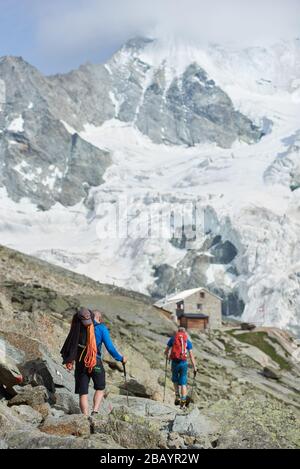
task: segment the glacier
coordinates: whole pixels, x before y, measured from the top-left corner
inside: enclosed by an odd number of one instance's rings
[[[224,314],[241,316],[243,320],[261,325],[276,326],[300,334],[300,165],[300,40],[284,41],[269,47],[240,48],[236,46],[211,45],[205,48],[159,40],[135,40],[120,49],[104,67],[106,72],[88,68],[88,74],[106,75],[104,89],[107,105],[100,117],[83,110],[81,117],[69,111],[57,116],[64,130],[71,138],[76,135],[93,150],[93,165],[101,155],[110,155],[111,160],[101,171],[101,184],[87,184],[85,196],[80,195],[69,204],[58,198],[43,210],[26,191],[18,200],[11,197],[6,187],[0,188],[1,202],[0,242],[4,244],[86,275],[102,282],[114,284],[159,297],[176,290],[196,287],[201,283],[224,296]],[[232,126],[214,142],[210,138],[190,141],[183,128],[178,135],[174,133],[169,114],[170,95],[168,91],[172,85],[180,86],[182,76],[196,63],[195,83],[216,99],[220,99],[218,88],[230,98],[224,102],[245,117],[234,114]],[[163,238],[129,235],[143,228],[143,216],[151,204],[169,204],[179,213],[183,205],[197,203],[206,222],[193,240]],[[102,226],[110,226],[116,204],[122,197],[128,201],[132,210],[128,223],[129,236],[101,235]],[[55,163],[51,169],[52,179],[42,170],[42,177],[48,188],[55,188],[67,168]],[[55,87],[67,88],[66,77],[50,77]],[[24,162],[16,168],[28,179],[31,174]],[[123,77],[129,78],[129,71],[136,81],[132,89]],[[37,105],[31,96],[26,105],[33,112]],[[36,178],[40,177],[37,163],[32,170]],[[26,115],[22,115],[22,132],[26,125]],[[255,129],[262,129],[262,138],[257,138]],[[120,220],[124,217],[129,214],[119,213]],[[156,115],[152,116],[154,101]],[[87,73],[81,68],[80,76]],[[203,69],[207,75],[198,74]],[[214,87],[213,95],[208,89]]]

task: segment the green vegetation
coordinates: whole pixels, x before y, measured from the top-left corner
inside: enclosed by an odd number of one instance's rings
[[[291,365],[287,360],[277,353],[275,349],[266,339],[270,339],[269,335],[265,332],[261,331],[257,332],[250,332],[238,334],[235,334],[235,330],[226,331],[236,339],[244,343],[254,346],[258,348],[265,353],[284,370],[291,370]],[[272,342],[278,344],[275,338],[271,338]]]

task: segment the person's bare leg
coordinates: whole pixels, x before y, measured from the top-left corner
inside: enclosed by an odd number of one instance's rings
[[[181,396],[182,398],[186,398],[187,394],[187,386],[185,385],[183,385],[179,388],[181,388]]]
[[[103,390],[96,390],[94,395],[93,402],[93,410],[94,412],[98,412],[99,409],[101,404],[104,397],[105,391]]]
[[[177,383],[173,383],[174,387],[175,397],[175,401],[179,402],[180,398],[179,387]]]
[[[88,398],[88,394],[83,394],[85,395],[80,395],[79,402],[80,407],[82,414],[86,415],[87,417],[89,414],[89,407]]]

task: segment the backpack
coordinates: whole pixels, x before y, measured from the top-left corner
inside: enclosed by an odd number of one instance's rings
[[[182,360],[186,361],[187,359],[187,345],[188,337],[186,333],[184,332],[177,332],[175,335],[170,356],[171,360]]]

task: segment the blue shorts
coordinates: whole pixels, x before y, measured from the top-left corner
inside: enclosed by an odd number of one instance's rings
[[[188,362],[183,360],[179,361],[174,361],[173,359],[172,364],[172,382],[181,386],[183,385],[187,385],[188,371]]]

